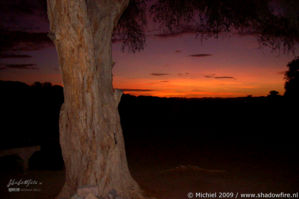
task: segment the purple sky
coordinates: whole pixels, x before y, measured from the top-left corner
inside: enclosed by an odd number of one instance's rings
[[[184,34],[173,37],[159,37],[151,31],[147,34],[145,50],[134,54],[121,51],[120,43],[113,43],[113,59],[116,63],[114,70],[114,87],[123,89],[128,93],[136,95],[151,95],[165,97],[228,97],[252,95],[256,96],[267,95],[270,90],[276,90],[283,94],[284,90],[284,77],[283,73],[286,69],[286,64],[294,58],[294,54],[285,54],[277,52],[273,52],[268,48],[259,48],[259,44],[253,36],[241,36],[237,34],[227,35],[222,35],[217,39],[210,39],[202,41],[193,34]],[[0,80],[22,81],[30,84],[36,81],[45,82],[51,82],[55,84],[62,84],[55,48],[43,36],[25,37],[23,44],[16,45],[14,50],[18,51],[7,50],[8,56],[0,56]],[[20,10],[21,15],[17,16],[10,10],[4,10],[9,3],[3,3],[0,16],[3,20],[0,27],[4,30],[14,31],[19,30],[38,33],[48,32],[48,20],[41,19],[39,11],[27,11]],[[30,45],[34,43],[39,45]]]

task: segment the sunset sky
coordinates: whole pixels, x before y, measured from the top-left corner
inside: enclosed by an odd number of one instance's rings
[[[175,36],[163,37],[150,31],[148,31],[146,45],[144,50],[135,54],[121,51],[120,43],[113,43],[113,59],[116,63],[113,69],[114,79],[113,83],[115,88],[123,89],[127,93],[135,95],[147,95],[163,97],[235,97],[252,95],[255,96],[263,96],[268,94],[270,90],[277,90],[280,94],[284,94],[284,73],[287,63],[292,60],[295,56],[294,54],[284,54],[281,52],[273,52],[268,48],[260,48],[256,38],[252,36],[242,36],[235,34],[229,35],[222,35],[217,39],[210,39],[202,41],[193,34],[183,34]],[[7,58],[4,56],[0,57],[0,80],[6,80],[21,81],[31,84],[36,81],[45,82],[49,82],[62,85],[61,75],[59,69],[55,48],[51,45],[47,45],[36,49],[31,49],[17,52],[20,54],[25,54],[30,56],[11,56]],[[40,19],[36,16],[23,15],[23,20],[28,22],[21,25],[25,30],[28,29],[33,32],[48,32],[48,21]],[[2,13],[2,17],[9,17],[10,13]],[[14,24],[4,24],[9,28],[13,28]]]

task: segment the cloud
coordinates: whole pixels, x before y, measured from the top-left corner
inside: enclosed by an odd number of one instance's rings
[[[49,29],[49,22],[48,22],[46,9],[47,5],[46,1],[42,0],[10,0],[8,1],[0,1],[0,58],[3,59],[31,58],[31,56],[19,51],[26,51],[39,50],[47,47],[54,46],[50,40],[47,36]],[[0,70],[15,69],[29,69],[34,70],[39,69],[33,64],[14,64],[2,63]]]
[[[214,78],[215,75],[204,75],[205,78]]]
[[[175,53],[181,53],[181,50],[175,50]]]
[[[205,57],[212,56],[212,54],[209,54],[202,53],[198,54],[192,54],[188,56],[195,57]]]
[[[1,45],[0,48],[0,53],[4,51],[21,50],[27,51],[28,50],[36,50],[53,45],[49,38],[47,37],[47,33],[49,30],[49,24],[46,16],[46,1],[42,0],[11,0],[7,1],[0,1],[0,41]]]
[[[161,80],[163,81],[159,81],[165,83],[170,82],[166,80]]]
[[[237,79],[235,77],[231,76],[217,76],[214,74],[210,74],[212,75],[204,75],[205,78],[222,79]]]
[[[36,67],[35,68],[36,64],[6,64],[1,66],[1,70],[8,69],[20,69],[24,70],[23,69],[31,70],[35,70],[39,69]]]
[[[138,92],[149,92],[154,90],[148,89],[137,89],[125,88],[121,89],[123,88],[118,89],[124,91]]]
[[[217,76],[213,78],[217,79],[236,79],[234,77],[230,76]]]
[[[1,59],[6,58],[30,58],[33,56],[24,54],[7,53],[2,53],[1,55],[0,53],[0,58],[3,58]]]
[[[170,75],[168,73],[151,73],[152,76],[163,76]]]
[[[7,1],[0,1],[0,29],[5,30],[15,31],[19,30],[26,31],[40,31],[42,27],[48,29],[44,31],[48,31],[49,27],[47,18],[46,5],[46,1],[42,0],[11,0]]]
[[[5,13],[10,11],[14,11],[14,13],[19,15],[21,14],[25,14],[40,15],[42,11],[43,12],[46,12],[46,1],[36,0],[10,0],[8,1],[1,1],[0,6],[1,4],[1,6],[0,10]]]
[[[1,40],[0,52],[7,51],[27,51],[38,50],[46,47],[53,46],[52,42],[48,37],[46,32],[35,32],[15,31],[2,31],[4,30],[0,31],[0,42]],[[3,54],[5,53],[0,53]]]
[[[11,0],[7,1],[0,1],[0,31],[1,49],[3,44],[4,41],[5,43],[9,36],[11,41],[11,37],[15,37],[14,32],[28,32],[32,33],[41,32],[45,32],[45,33],[49,31],[49,22],[48,22],[46,9],[47,5],[46,1],[42,0]],[[19,40],[16,38],[17,42]]]

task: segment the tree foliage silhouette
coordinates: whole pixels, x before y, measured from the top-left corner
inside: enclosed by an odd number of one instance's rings
[[[161,32],[165,36],[188,32],[195,33],[203,39],[214,37],[218,37],[220,33],[225,33],[234,32],[243,35],[254,35],[257,39],[260,45],[269,47],[275,50],[294,51],[296,43],[299,41],[299,16],[298,12],[299,8],[299,2],[295,0],[279,0],[275,1],[267,0],[262,1],[254,0],[227,0],[225,1],[217,0],[157,0],[153,1],[145,0],[131,0],[128,7],[122,16],[115,32],[118,39],[123,41],[123,47],[135,52],[143,49],[145,42],[145,27],[147,24],[146,16],[147,8],[153,21],[159,24]]]
[[[289,65],[286,66],[288,67],[288,69],[285,73],[285,77],[286,81],[285,86],[285,91],[284,95],[288,98],[295,99],[299,99],[299,57],[296,58],[287,64]]]

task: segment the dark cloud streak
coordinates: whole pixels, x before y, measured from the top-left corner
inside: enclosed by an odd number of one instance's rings
[[[237,79],[235,77],[231,76],[217,76],[214,74],[210,75],[204,75],[205,78],[222,79]]]
[[[230,76],[217,76],[213,78],[217,79],[236,79],[234,77]]]
[[[199,54],[192,54],[188,56],[195,57],[205,57],[212,56],[212,54],[201,53]]]
[[[2,53],[4,54],[0,54],[0,58],[4,59],[9,58],[30,58],[33,56],[24,54],[7,53]]]
[[[54,46],[50,40],[47,36],[47,32],[49,31],[49,25],[47,17],[46,6],[47,5],[46,0],[11,0],[7,1],[0,1],[0,46],[0,59],[7,59],[28,58],[32,57],[21,51],[26,51],[39,50],[47,47]],[[9,68],[36,69],[31,66],[27,64],[20,65],[16,64],[8,64],[4,63],[1,70]]]
[[[46,14],[46,1],[44,0],[11,0],[7,1],[1,1],[0,4],[1,8],[0,8],[2,12],[8,13],[11,9],[12,10],[16,13],[15,14],[21,15],[19,14],[32,14],[37,15]]]
[[[37,69],[36,64],[5,64],[1,66],[1,70],[8,69],[18,69],[25,70],[23,69],[30,70],[38,70],[38,67]]]
[[[38,50],[43,48],[48,47],[53,45],[52,41],[49,39],[46,32],[34,32],[14,31],[0,31],[0,40],[1,44],[0,49],[0,53],[4,51],[12,51],[10,50],[19,51],[25,51]]]
[[[156,76],[165,76],[170,74],[167,73],[152,73],[149,75]]]

